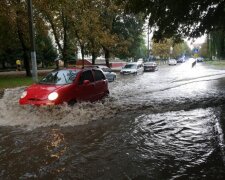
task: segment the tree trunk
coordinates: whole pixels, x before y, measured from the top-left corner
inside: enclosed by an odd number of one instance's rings
[[[110,67],[109,60],[110,56],[110,52],[107,48],[103,48],[105,53],[105,58],[106,66],[109,67]]]
[[[221,59],[224,59],[225,57],[225,30],[222,31],[221,44]]]
[[[31,77],[32,75],[30,71],[29,54],[28,56],[28,53],[29,51],[23,49],[23,53],[24,63],[24,67],[26,71],[26,76],[27,76]]]
[[[62,54],[62,58],[64,62],[64,67],[67,67],[68,65],[67,58],[68,54],[67,56],[67,51],[64,43],[64,48]]]
[[[96,53],[94,52],[92,52],[92,65],[95,65],[96,57]]]
[[[25,41],[23,35],[23,33],[20,27],[21,25],[19,21],[19,13],[17,10],[16,14],[17,14],[16,20],[17,30],[18,35],[23,51],[24,65],[26,72],[26,76],[27,76],[31,77],[32,75],[30,70],[30,66],[28,52],[29,52],[27,46],[26,48]]]
[[[85,46],[81,45],[81,50],[82,60],[84,60],[84,47]]]
[[[6,68],[5,63],[5,54],[3,57],[4,59],[2,59],[2,69],[5,69]]]

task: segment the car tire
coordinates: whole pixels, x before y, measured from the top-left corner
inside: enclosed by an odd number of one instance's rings
[[[109,93],[110,95],[109,91],[107,91],[105,92],[103,97],[105,98],[109,97]]]
[[[75,100],[70,100],[68,103],[69,106],[72,106],[76,104],[78,102]]]

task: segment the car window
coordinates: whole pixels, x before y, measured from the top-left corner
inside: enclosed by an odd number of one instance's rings
[[[111,70],[112,69],[108,68],[104,67],[106,68],[100,68],[104,71],[102,72],[111,72]]]
[[[136,69],[137,67],[137,65],[135,64],[128,64],[124,66],[124,68],[131,69]]]
[[[45,77],[41,80],[38,82],[41,84],[50,84],[61,85],[68,84],[72,83],[76,76],[78,71],[72,70],[61,70],[57,71],[54,71],[50,73]]]
[[[82,73],[79,80],[79,84],[83,84],[84,79],[85,80],[89,80],[90,82],[94,82],[94,77],[93,79],[92,71],[90,70],[89,70],[82,72]]]
[[[102,71],[98,70],[93,70],[95,77],[95,78],[96,81],[100,80],[104,80],[105,78],[104,73],[103,75]]]

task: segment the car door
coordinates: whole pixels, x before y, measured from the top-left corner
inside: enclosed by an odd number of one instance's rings
[[[93,72],[95,79],[95,87],[96,93],[94,99],[97,100],[101,99],[105,94],[107,90],[107,81],[105,76],[101,70],[95,69],[94,68]]]
[[[78,88],[79,94],[77,98],[78,100],[83,101],[93,101],[96,91],[95,88],[95,83],[93,75],[91,70],[86,70],[82,72],[79,78],[78,84]]]

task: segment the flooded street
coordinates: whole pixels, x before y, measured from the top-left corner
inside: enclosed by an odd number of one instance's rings
[[[110,97],[99,102],[93,103],[80,103],[72,107],[65,105],[57,107],[41,107],[19,106],[18,100],[24,88],[7,89],[0,101],[0,179],[133,179],[225,179],[225,70],[221,70],[209,68],[203,63],[199,63],[192,69],[190,61],[174,66],[162,65],[157,72],[148,72],[138,76],[118,76],[117,80],[109,84]]]

